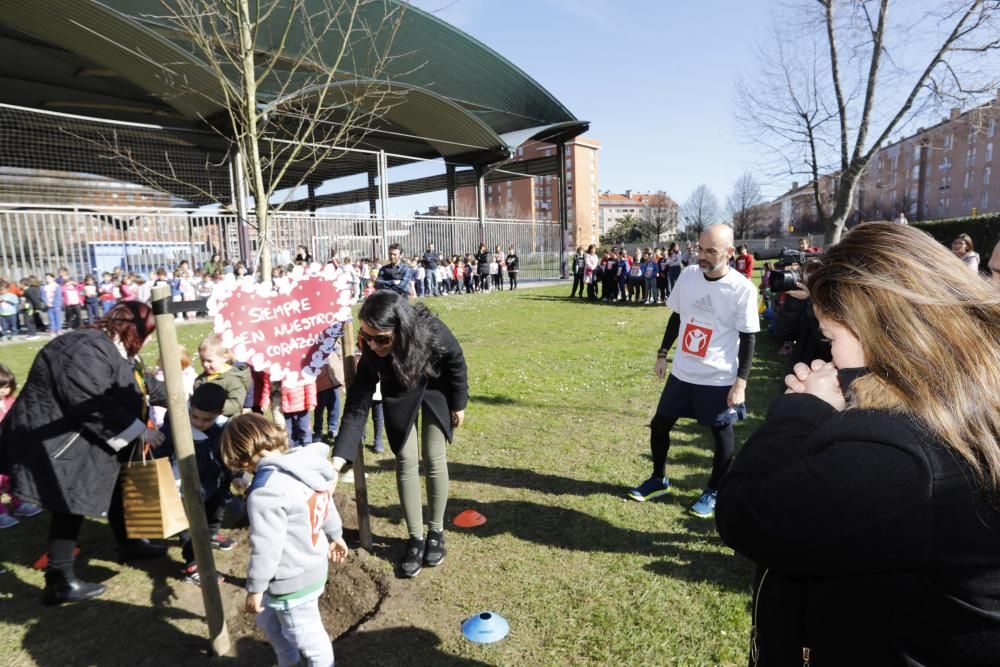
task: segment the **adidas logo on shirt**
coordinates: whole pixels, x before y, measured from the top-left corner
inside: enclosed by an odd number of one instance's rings
[[[712,303],[710,295],[706,295],[694,302],[691,306],[692,309],[714,314],[715,310]]]

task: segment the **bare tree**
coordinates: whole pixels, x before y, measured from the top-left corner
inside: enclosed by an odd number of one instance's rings
[[[405,8],[374,0],[161,0],[163,12],[137,17],[186,44],[195,58],[209,70],[215,85],[192,81],[173,63],[161,63],[161,76],[179,96],[204,96],[224,106],[222,118],[205,119],[232,146],[231,152],[242,166],[255,211],[260,272],[264,280],[270,276],[272,243],[271,218],[326,161],[338,158],[363,139],[403,94],[385,76],[398,57],[391,49]],[[169,169],[157,169],[122,153],[132,171],[151,184],[173,181],[202,190]],[[201,191],[205,197],[218,202],[218,192]]]
[[[705,228],[719,221],[720,217],[720,206],[717,198],[706,185],[702,184],[697,187],[683,205],[681,214],[684,221],[684,229],[687,236],[695,239],[703,232]]]
[[[666,237],[674,236],[677,229],[678,209],[677,204],[663,191],[661,190],[649,196],[641,215],[641,227],[647,239],[659,244]]]
[[[766,213],[763,206],[763,198],[760,185],[751,173],[746,172],[736,181],[732,192],[727,199],[727,212],[731,217],[734,234],[737,239],[749,238],[763,223]]]
[[[775,33],[761,51],[761,66],[756,78],[737,87],[738,115],[754,142],[770,150],[787,174],[805,174],[813,185],[816,214],[823,226],[827,242],[838,241],[852,208],[858,183],[873,155],[887,140],[942,104],[960,104],[977,99],[994,90],[1000,80],[995,60],[1000,44],[1000,2],[981,0],[818,0],[791,0],[784,15],[776,17]],[[833,201],[825,201],[820,186],[821,177],[832,172],[836,180]]]

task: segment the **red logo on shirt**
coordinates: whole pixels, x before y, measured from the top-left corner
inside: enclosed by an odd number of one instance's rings
[[[320,533],[329,513],[330,497],[329,492],[316,492],[309,498],[308,502],[312,542],[314,547],[317,544]]]
[[[711,329],[688,323],[685,328],[682,338],[682,351],[691,355],[704,358],[706,355],[713,332]]]

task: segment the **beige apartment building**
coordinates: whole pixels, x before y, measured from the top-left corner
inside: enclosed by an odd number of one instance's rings
[[[629,215],[642,221],[650,207],[662,207],[666,225],[660,241],[675,237],[677,232],[678,216],[678,205],[673,199],[665,195],[661,203],[659,193],[640,193],[627,190],[623,193],[613,193],[609,191],[602,192],[599,199],[600,207],[600,234],[604,235],[624,218]]]
[[[913,134],[885,146],[875,153],[859,183],[855,201],[856,217],[863,220],[895,219],[902,210],[910,220],[944,219],[1000,211],[1000,176],[993,175],[994,155],[1000,143],[997,127],[1000,122],[1000,92],[996,99],[963,113],[956,108],[934,126],[919,129]],[[772,231],[787,231],[816,212],[811,183],[800,187],[794,183],[792,189],[769,203],[768,220]],[[831,202],[835,191],[835,182],[831,174],[821,180],[822,197]]]
[[[600,142],[586,137],[579,137],[566,143],[567,213],[570,242],[573,246],[597,243],[600,232],[598,191]],[[519,177],[512,175],[509,180],[489,181],[486,186],[486,218],[522,219],[559,222],[560,216],[559,178],[557,174],[541,176]],[[513,160],[522,161],[554,157],[558,154],[556,145],[539,142],[529,142],[517,149]],[[476,194],[474,186],[467,186],[456,190],[456,214],[462,216],[476,216]]]

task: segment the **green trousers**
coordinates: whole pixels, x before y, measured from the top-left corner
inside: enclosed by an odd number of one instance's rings
[[[420,416],[420,437],[423,458],[427,474],[427,488],[429,516],[428,526],[431,531],[443,531],[444,516],[447,503],[449,480],[446,455],[447,441],[444,433],[434,420]],[[395,469],[398,492],[409,536],[421,539],[424,537],[423,505],[421,497],[417,427],[413,426],[402,448],[396,455]]]

